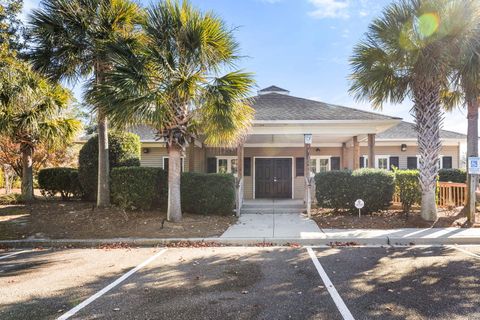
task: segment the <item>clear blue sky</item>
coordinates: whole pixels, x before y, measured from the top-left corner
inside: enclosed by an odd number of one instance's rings
[[[348,61],[353,47],[362,37],[372,19],[377,16],[390,1],[386,0],[191,0],[195,5],[205,10],[211,10],[219,15],[232,27],[237,27],[235,34],[241,46],[241,52],[245,57],[238,64],[240,68],[254,73],[259,89],[274,84],[291,91],[292,95],[363,109],[372,110],[367,102],[355,102],[348,92],[349,83],[348,76],[350,71]],[[445,116],[444,128],[465,133],[467,124],[464,110],[459,110]],[[411,103],[407,101],[401,105],[386,105],[382,113],[398,116],[411,121],[409,113]],[[38,0],[25,0],[25,13],[38,6]],[[78,98],[81,96],[81,89],[79,85],[74,90]],[[145,5],[155,0],[143,0]]]

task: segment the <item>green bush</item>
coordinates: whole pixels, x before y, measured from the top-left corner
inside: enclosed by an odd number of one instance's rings
[[[185,212],[199,214],[231,214],[235,207],[235,182],[234,177],[230,174],[214,174],[192,173],[182,173],[181,184],[181,194],[182,210]]]
[[[131,133],[110,133],[108,138],[109,140],[109,158],[110,170],[120,167],[140,166],[141,145],[139,136]],[[84,199],[93,201],[96,199],[98,174],[98,136],[94,136],[87,141],[85,145],[81,149],[79,155],[79,176],[80,182],[84,191]]]
[[[126,209],[149,209],[153,207],[159,207],[166,208],[167,204],[168,181],[167,174],[163,169],[157,168],[135,167],[114,168],[111,173],[111,191],[112,203]],[[182,173],[181,180],[181,195],[182,209],[184,212],[197,214],[229,214],[233,211],[235,204],[235,199],[234,176],[227,174]]]
[[[351,205],[351,194],[350,190],[351,188],[352,172],[349,170],[336,170],[316,174],[315,178],[316,186],[316,194],[317,202],[320,207],[332,208],[336,210],[344,208],[349,208]]]
[[[53,197],[59,192],[63,200],[65,200],[76,197],[81,197],[83,193],[79,179],[78,170],[74,168],[57,167],[59,168],[49,168],[40,170],[38,174],[38,183],[43,195],[49,197]]]
[[[156,205],[163,205],[167,196],[167,182],[165,170],[158,168],[136,167],[121,167],[119,168],[114,168],[111,173],[111,195],[112,203],[126,209],[149,209]]]
[[[442,169],[440,170],[439,171],[439,181],[446,182],[466,183],[467,178],[467,174],[465,170],[461,169]]]
[[[421,190],[419,182],[419,175],[418,170],[395,170],[395,186],[397,194],[399,195],[402,206],[403,212],[408,215],[413,205],[420,203],[421,199]]]
[[[316,174],[316,193],[319,206],[324,207],[332,208],[336,210],[343,209],[355,210],[354,203],[356,199],[361,199],[365,202],[365,206],[362,211],[368,213],[386,209],[390,206],[394,190],[394,177],[392,172],[384,170],[372,169],[362,169],[354,171],[333,171]]]
[[[5,186],[5,178],[3,173],[3,169],[1,167],[0,169],[0,188],[4,188]]]

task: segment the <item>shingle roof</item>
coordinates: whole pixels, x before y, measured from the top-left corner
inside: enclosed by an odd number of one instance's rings
[[[273,85],[271,86],[270,86],[266,88],[259,90],[259,92],[290,92],[287,90],[274,85]]]
[[[377,134],[376,140],[387,139],[399,139],[397,140],[406,139],[417,139],[417,134],[415,130],[415,124],[403,121],[397,125],[381,133]],[[440,135],[442,139],[466,139],[467,136],[463,134],[451,131],[441,130]]]
[[[262,94],[252,98],[252,106],[255,110],[255,120],[384,120],[401,119],[372,112],[341,106],[326,103],[292,96],[283,94],[271,93],[266,94]]]

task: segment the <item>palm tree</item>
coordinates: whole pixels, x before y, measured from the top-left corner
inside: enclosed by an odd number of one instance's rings
[[[141,41],[127,43],[117,47],[114,69],[106,75],[106,81],[90,98],[99,105],[109,100],[107,111],[113,122],[132,125],[137,124],[148,124],[156,130],[158,137],[167,143],[169,159],[168,184],[168,209],[167,216],[169,221],[178,221],[182,218],[180,192],[181,157],[187,144],[197,133],[205,136],[205,143],[211,146],[233,147],[245,136],[253,117],[253,110],[245,99],[254,85],[250,74],[234,70],[222,76],[218,72],[230,66],[238,58],[237,51],[238,45],[222,20],[212,13],[202,13],[187,2],[163,1],[147,10]]]
[[[351,91],[357,99],[369,100],[379,110],[385,102],[400,103],[407,98],[413,99],[412,115],[415,119],[420,158],[420,183],[422,191],[421,210],[422,218],[429,221],[436,220],[437,216],[435,197],[436,183],[439,164],[439,152],[441,147],[440,130],[443,118],[442,103],[442,93],[450,88],[451,63],[458,54],[461,47],[466,42],[475,22],[474,1],[450,0],[402,0],[388,6],[380,17],[372,22],[366,35],[366,39],[355,47],[351,62],[353,69]]]
[[[39,9],[33,11],[30,21],[31,26],[30,31],[32,39],[35,45],[31,57],[36,69],[56,79],[63,79],[74,81],[84,78],[89,78],[88,89],[92,88],[94,84],[100,84],[104,82],[105,72],[111,68],[110,54],[109,49],[111,44],[124,37],[128,37],[135,32],[136,24],[141,17],[141,12],[138,6],[130,0],[43,0]],[[109,178],[108,139],[108,125],[107,116],[102,106],[97,105],[98,136],[99,146],[97,207],[104,207],[110,205]]]
[[[23,199],[28,202],[34,200],[33,187],[33,158],[35,147],[41,144],[51,147],[65,145],[73,139],[81,127],[80,121],[62,116],[68,106],[70,99],[70,93],[58,84],[53,84],[33,71],[28,64],[19,60],[14,56],[10,56],[3,51],[0,57],[2,62],[0,66],[0,132],[14,142],[20,144],[20,151],[22,155],[22,184],[21,188]]]

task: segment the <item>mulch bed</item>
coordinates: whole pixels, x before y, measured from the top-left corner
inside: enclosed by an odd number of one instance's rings
[[[346,211],[333,212],[333,210],[320,208],[316,209],[312,209],[312,217],[316,222],[320,228],[327,229],[331,228],[338,229],[385,229],[408,228],[426,228],[435,227],[439,228],[448,227],[468,227],[466,217],[462,207],[456,208],[439,208],[438,213],[438,220],[434,222],[429,222],[425,221],[421,218],[419,210],[413,210],[408,217],[399,209],[392,209],[358,217],[358,213],[353,213]]]
[[[211,216],[184,214],[182,222],[176,223],[166,222],[166,213],[159,210],[130,212],[125,213],[118,208],[96,209],[93,203],[74,201],[65,202],[54,200],[48,201],[40,200],[32,204],[26,205],[18,205],[0,206],[0,239],[4,240],[17,239],[61,239],[68,238],[72,239],[134,237],[155,238],[199,238],[217,236],[221,235],[237,219],[233,216]]]

